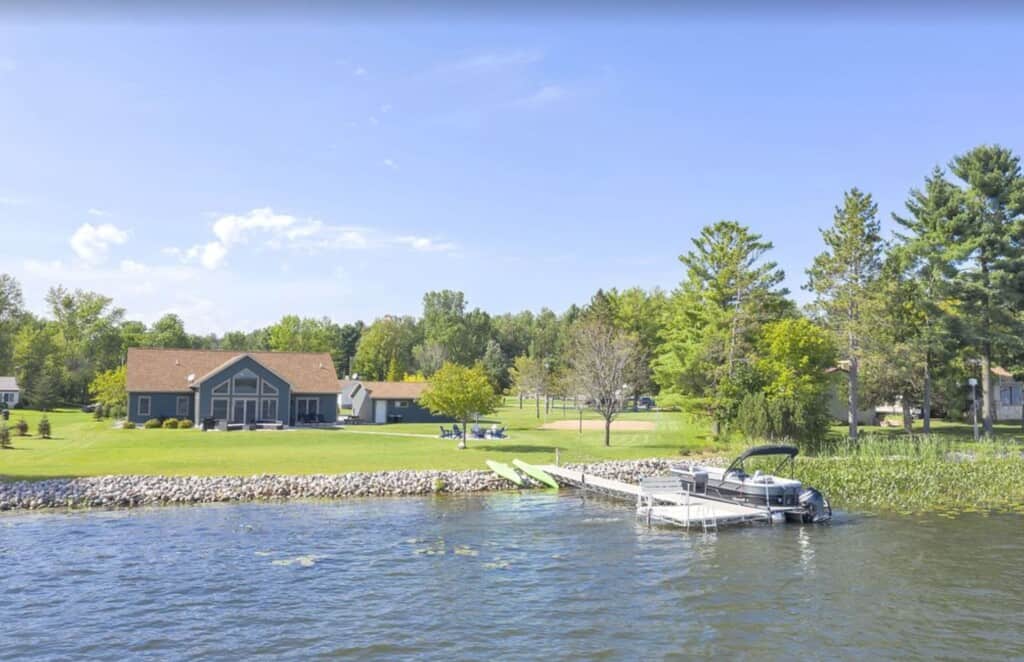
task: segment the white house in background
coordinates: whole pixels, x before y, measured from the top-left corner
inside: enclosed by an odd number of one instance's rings
[[[20,399],[20,389],[17,384],[15,377],[11,376],[0,376],[0,408],[4,408],[4,404],[8,408],[12,408],[17,405]]]
[[[1010,372],[1001,367],[996,366],[992,370],[992,374],[995,378],[993,383],[995,415],[995,421],[1021,420],[1022,414],[1022,402],[1024,402],[1024,384],[1015,380]]]
[[[338,409],[351,409],[353,405],[353,398],[360,383],[358,379],[339,379]]]

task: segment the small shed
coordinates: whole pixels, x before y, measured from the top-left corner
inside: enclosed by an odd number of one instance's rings
[[[20,402],[20,389],[14,376],[0,376],[0,408],[13,408]]]

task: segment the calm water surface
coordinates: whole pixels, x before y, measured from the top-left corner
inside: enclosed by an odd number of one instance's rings
[[[565,493],[222,506],[0,517],[0,659],[308,659],[313,658],[404,659],[629,659],[727,655],[731,659],[782,658],[1009,658],[1024,656],[1024,521],[1019,516],[899,517],[840,516],[829,526],[784,526],[731,529],[710,536],[638,525],[629,506]]]

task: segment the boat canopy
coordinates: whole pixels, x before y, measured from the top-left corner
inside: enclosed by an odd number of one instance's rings
[[[767,455],[786,455],[790,457],[796,456],[799,451],[797,447],[784,445],[764,445],[750,448],[736,459],[740,462],[749,457]]]
[[[785,445],[764,445],[753,447],[747,450],[734,460],[724,472],[727,474],[735,470],[742,470],[744,460],[750,457],[759,456],[783,455],[787,456],[779,465],[779,470],[788,461],[792,461],[799,451],[797,447]]]

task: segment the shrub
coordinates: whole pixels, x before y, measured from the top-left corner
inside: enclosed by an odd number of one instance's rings
[[[97,403],[94,408],[93,412],[93,416],[94,420],[100,420],[104,418],[105,412],[104,407],[102,403]]]
[[[10,432],[6,423],[0,423],[0,448],[6,449],[11,447],[10,440]]]
[[[129,420],[125,420],[122,425],[122,429],[127,429],[131,430],[136,428],[136,424],[133,421]]]
[[[28,424],[23,417],[13,426],[18,436],[27,436],[29,428]]]
[[[175,418],[168,418],[163,422],[162,427],[166,429],[177,429],[179,425],[179,421]]]
[[[52,433],[51,426],[47,416],[44,415],[39,421],[37,425],[37,432],[40,437],[45,439],[49,439]]]
[[[143,425],[147,429],[153,429],[161,427],[161,422],[155,418],[148,419]]]
[[[179,429],[187,429],[192,428],[194,424],[191,419],[181,419],[178,425]]]

